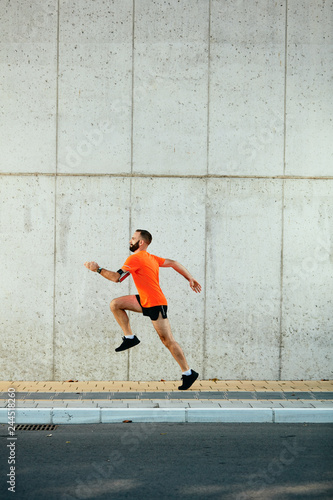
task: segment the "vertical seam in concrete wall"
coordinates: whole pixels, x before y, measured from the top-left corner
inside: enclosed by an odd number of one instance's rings
[[[211,29],[211,0],[209,0],[208,15],[208,64],[207,91],[207,177],[209,174],[209,149],[210,115],[210,51]]]
[[[281,229],[281,246],[280,281],[280,327],[279,350],[279,363],[278,376],[278,380],[281,380],[282,372],[282,359],[283,337],[283,271],[284,249],[284,198],[285,182],[283,179],[282,184],[282,198]]]
[[[132,84],[131,93],[132,91],[131,100],[131,160],[130,158],[131,164],[130,189],[130,193],[129,196],[130,200],[129,215],[129,239],[131,238],[132,224],[132,188],[133,166],[133,157],[134,153],[133,146],[134,122],[134,76],[135,40],[135,0],[133,0],[132,7]],[[130,372],[130,350],[128,350],[127,359],[127,380],[129,380]],[[131,282],[130,284],[130,294],[131,292]]]
[[[285,194],[285,179],[282,179],[282,195],[281,218],[281,249],[280,272],[280,326],[279,349],[279,360],[278,379],[281,380],[282,374],[282,359],[283,337],[283,275],[284,253],[284,216]],[[288,40],[288,0],[286,0],[285,11],[285,51],[284,58],[285,56],[284,79],[284,123],[283,168],[283,175],[285,175],[286,169],[286,123],[287,91],[287,62]]]
[[[286,116],[287,110],[287,64],[288,42],[288,0],[286,0],[285,15],[285,50],[284,79],[284,140],[283,163],[283,174],[285,177],[286,169],[286,124],[287,114]]]
[[[132,177],[130,177],[130,192],[129,196],[130,200],[129,215],[129,239],[131,238],[132,222]],[[127,380],[130,380],[129,375],[130,377],[130,350],[131,352],[130,348],[127,352]],[[133,283],[131,278],[129,285],[129,293],[133,295]],[[131,314],[129,310],[127,314],[128,314],[129,318],[131,317]]]
[[[209,179],[207,178],[205,180],[205,254],[204,277],[204,317],[203,324],[204,328],[203,337],[203,348],[202,371],[202,379],[205,379],[206,373],[205,365],[206,353],[206,318],[207,296],[206,284],[207,268],[207,238],[208,216],[208,212],[207,208],[208,204],[208,185]],[[209,0],[208,17],[208,59],[207,64],[208,68],[207,87],[207,148],[206,152],[207,156],[207,176],[209,175],[209,149],[210,115],[210,51],[211,29],[211,0]]]
[[[131,175],[133,175],[133,144],[134,122],[134,63],[135,43],[134,39],[135,33],[135,0],[133,0],[132,11],[132,76],[131,93],[132,91],[131,100],[131,160],[130,158],[131,164]]]
[[[203,336],[203,348],[202,371],[202,379],[205,379],[206,373],[206,365],[205,363],[207,350],[206,339],[206,334],[207,304],[207,260],[208,234],[207,236],[208,228],[208,184],[209,180],[207,178],[205,181],[205,253],[204,276],[204,298],[203,296],[204,304],[204,310],[203,329],[204,327]]]
[[[56,40],[57,47],[57,51],[56,58],[57,56],[56,67],[56,106],[55,143],[56,141],[55,150],[55,163],[54,186],[54,271],[53,294],[53,334],[52,357],[52,380],[55,380],[55,350],[56,346],[55,331],[56,300],[56,256],[57,236],[56,232],[57,228],[57,181],[58,159],[58,142],[59,132],[58,134],[59,126],[58,122],[59,116],[59,44],[60,20],[60,0],[58,0],[57,9],[57,42]]]

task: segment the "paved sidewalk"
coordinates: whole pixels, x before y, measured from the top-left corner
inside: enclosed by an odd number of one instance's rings
[[[323,423],[333,422],[333,381],[256,381],[230,380],[224,381],[214,379],[197,381],[188,391],[178,391],[179,381],[152,381],[148,382],[116,381],[0,381],[0,423],[8,423],[8,411],[13,403],[10,399],[15,399],[15,418],[16,424],[110,423],[127,421],[138,422],[309,422]],[[7,393],[10,388],[15,389],[15,398]]]

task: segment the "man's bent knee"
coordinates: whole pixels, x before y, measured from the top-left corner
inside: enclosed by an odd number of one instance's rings
[[[135,296],[122,296],[124,297],[119,297],[112,300],[110,304],[110,308],[113,313],[116,313],[120,311],[128,311],[141,312],[142,314],[142,309],[137,300]]]
[[[110,308],[112,312],[113,312],[120,309],[119,305],[119,301],[117,299],[113,299],[110,304]]]

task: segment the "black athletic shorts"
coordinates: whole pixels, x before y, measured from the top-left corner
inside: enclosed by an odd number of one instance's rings
[[[139,295],[135,295],[139,303],[142,308],[143,314],[145,316],[149,316],[152,321],[156,321],[159,317],[159,313],[161,312],[163,320],[167,318],[167,310],[168,306],[164,305],[157,306],[146,308],[142,307]]]

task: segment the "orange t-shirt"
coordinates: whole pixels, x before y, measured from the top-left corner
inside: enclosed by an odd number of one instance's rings
[[[123,270],[130,272],[132,276],[140,297],[141,305],[146,308],[161,305],[167,305],[167,301],[159,285],[159,268],[165,261],[165,259],[151,254],[145,251],[141,251],[137,253],[129,256],[122,267]]]

